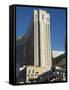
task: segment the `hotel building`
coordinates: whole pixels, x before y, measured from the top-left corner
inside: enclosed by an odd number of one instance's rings
[[[45,12],[47,11],[41,10],[34,10],[34,64],[35,66],[46,67],[46,69],[50,69],[52,65],[51,56],[51,47],[50,32],[50,17],[49,13]]]

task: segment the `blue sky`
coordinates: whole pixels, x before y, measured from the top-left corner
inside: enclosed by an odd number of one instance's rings
[[[66,28],[66,10],[64,9],[48,8],[41,8],[27,7],[16,7],[16,36],[21,36],[25,34],[28,29],[29,25],[31,21],[32,13],[33,10],[35,9],[39,10],[38,9],[46,10],[50,15],[50,25],[51,39],[51,46],[52,50],[59,50],[63,51],[64,49],[64,43]]]

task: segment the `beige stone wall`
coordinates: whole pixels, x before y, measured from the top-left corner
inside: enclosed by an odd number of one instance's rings
[[[26,72],[27,74],[26,75],[26,79],[27,83],[30,79],[35,79],[36,78],[43,73],[45,73],[43,72],[47,70],[46,69],[41,67],[31,66],[27,66]]]
[[[39,10],[39,16],[40,30],[40,57],[41,67],[46,67],[47,70],[51,68],[52,64],[51,55],[51,45],[50,32],[50,15],[47,13],[45,12],[47,11]]]
[[[34,65],[37,66],[39,65],[38,59],[39,61],[38,52],[39,54],[38,49],[38,11],[36,10],[34,10]]]

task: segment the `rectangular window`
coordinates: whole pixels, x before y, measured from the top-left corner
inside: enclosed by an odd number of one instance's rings
[[[42,15],[42,20],[44,20],[44,15]]]
[[[30,75],[30,71],[29,69],[29,73]]]
[[[35,21],[37,19],[37,15],[35,13]]]
[[[33,68],[32,73],[34,73],[34,69]]]

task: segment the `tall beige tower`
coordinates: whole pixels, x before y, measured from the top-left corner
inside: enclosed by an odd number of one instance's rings
[[[50,69],[52,65],[51,52],[51,46],[50,31],[50,14],[48,13],[44,10],[34,10],[34,65],[36,66],[45,67],[48,71]]]
[[[34,64],[35,66],[39,66],[39,52],[38,49],[39,51],[38,42],[38,11],[36,10],[34,10]]]

